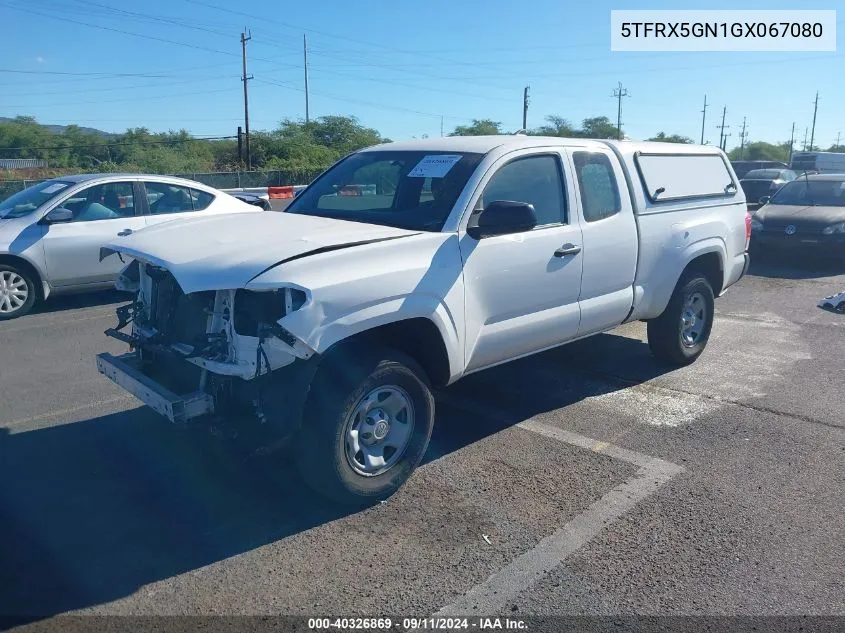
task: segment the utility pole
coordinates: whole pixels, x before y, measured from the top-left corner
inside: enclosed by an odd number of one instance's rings
[[[244,90],[244,113],[245,145],[246,165],[248,170],[251,166],[250,140],[249,131],[249,119],[248,96],[248,81],[254,77],[247,74],[247,65],[246,44],[251,38],[251,31],[248,37],[243,31],[241,37],[243,73],[242,78]]]
[[[524,87],[523,112],[522,129],[527,131],[527,117],[529,101],[529,86]]]
[[[616,97],[618,102],[617,123],[617,139],[620,140],[622,139],[621,119],[621,112],[622,98],[628,96],[628,92],[627,89],[623,89],[621,82],[618,82],[618,87],[614,91],[612,95],[615,99]]]
[[[238,160],[243,162],[243,128],[240,126],[238,126],[237,131],[237,144]]]
[[[807,152],[807,141],[808,129],[805,125],[805,131],[803,143],[803,151]]]
[[[837,135],[836,145],[837,151],[840,146],[841,131],[840,133],[839,131]]]
[[[726,110],[726,106],[724,106],[722,115],[721,124],[716,126],[720,131],[720,135],[719,146],[722,150],[725,142],[725,129],[730,127],[729,125],[725,125]]]
[[[793,121],[792,127],[789,146],[789,155],[787,163],[791,164],[792,157],[794,145],[794,136],[795,124]]]
[[[724,138],[723,145],[721,149],[726,152],[727,150],[727,144],[728,138],[733,134],[729,133],[725,133]]]
[[[701,138],[700,143],[702,146],[704,143],[704,135],[706,115],[706,111],[708,106],[707,102],[707,98],[705,94],[704,99],[704,104],[702,112]]]
[[[814,111],[812,127],[811,131],[810,144],[810,151],[814,150],[813,149],[814,139],[814,134],[816,122],[817,109],[818,105],[819,97],[817,90],[814,106]]]
[[[741,133],[740,137],[741,141],[740,154],[740,160],[744,160],[744,146],[747,138],[746,125],[746,116],[743,119],[743,124]]]
[[[303,43],[304,65],[304,76],[305,98],[305,119],[307,125],[310,122],[309,109],[309,98],[308,73],[307,39],[306,34],[303,34]]]
[[[441,114],[440,121],[440,136],[443,137],[444,135],[444,118]]]

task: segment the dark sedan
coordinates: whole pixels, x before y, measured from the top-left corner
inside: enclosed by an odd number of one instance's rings
[[[757,169],[748,172],[739,182],[746,196],[748,211],[755,211],[762,205],[760,200],[767,196],[771,196],[779,190],[783,185],[796,179],[797,175],[794,171],[787,169]]]
[[[752,220],[752,247],[759,250],[796,248],[810,249],[820,254],[837,256],[845,260],[845,174],[819,174],[800,178],[786,184],[758,211]]]

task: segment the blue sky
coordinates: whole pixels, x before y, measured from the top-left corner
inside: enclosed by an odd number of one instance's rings
[[[610,51],[610,10],[614,8],[683,8],[676,2],[622,3],[537,0],[428,0],[424,2],[283,2],[267,0],[148,0],[144,3],[109,0],[1,0],[0,23],[7,25],[0,47],[0,116],[33,115],[43,123],[78,124],[119,132],[130,126],[146,126],[153,130],[186,129],[197,135],[231,135],[243,119],[239,34],[244,27],[252,29],[249,53],[251,128],[272,129],[282,118],[304,118],[302,35],[308,34],[312,117],[330,114],[351,114],[393,139],[440,135],[442,115],[445,133],[473,118],[492,118],[511,130],[521,127],[523,87],[530,85],[529,127],[541,124],[545,115],[558,114],[576,123],[589,116],[616,117],[616,102],[610,95],[620,80],[631,95],[623,101],[623,127],[632,138],[645,138],[661,130],[700,139],[702,101],[706,92],[709,105],[704,140],[718,141],[717,123],[726,105],[731,147],[738,139],[743,117],[748,120],[748,140],[787,141],[794,121],[799,145],[812,120],[815,91],[821,92],[815,142],[827,148],[845,128],[845,52],[840,34],[836,53],[634,53]],[[682,5],[686,8],[796,9],[795,0],[730,0]],[[832,10],[838,3],[808,1],[799,8]],[[840,11],[838,27],[843,30],[845,11]]]

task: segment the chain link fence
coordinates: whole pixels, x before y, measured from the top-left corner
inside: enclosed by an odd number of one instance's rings
[[[196,181],[218,189],[256,188],[270,186],[302,185],[310,183],[316,176],[320,174],[322,170],[256,170],[258,171],[193,173],[168,174],[170,175]],[[4,200],[10,196],[24,189],[47,179],[28,179],[26,180],[0,180],[0,200]]]

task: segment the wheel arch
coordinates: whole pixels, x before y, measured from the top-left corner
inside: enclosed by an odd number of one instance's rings
[[[36,287],[36,299],[40,301],[45,299],[50,294],[50,288],[44,276],[31,261],[21,256],[4,253],[0,255],[0,264],[5,264],[17,267],[25,271],[32,276]]]
[[[665,309],[673,293],[680,283],[692,273],[699,272],[705,277],[712,287],[714,296],[718,297],[722,293],[725,279],[726,248],[724,241],[717,237],[713,237],[689,245],[678,257],[683,267],[672,267],[675,272],[662,277],[645,289],[638,291],[643,296],[637,302],[632,319],[647,320],[658,317]]]
[[[374,326],[347,330],[347,336],[322,338],[317,350],[323,356],[331,355],[342,347],[355,344],[366,345],[384,345],[405,353],[416,361],[423,369],[432,385],[440,387],[449,384],[458,370],[454,351],[447,342],[440,325],[433,319],[426,316],[410,316],[408,317],[387,321]]]

